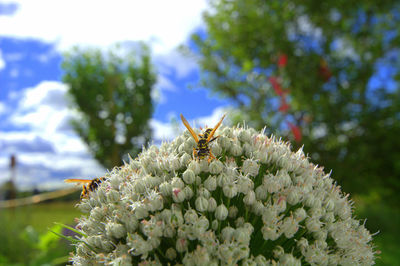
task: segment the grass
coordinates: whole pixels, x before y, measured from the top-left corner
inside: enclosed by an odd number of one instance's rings
[[[72,202],[66,202],[58,201],[56,202],[44,203],[20,207],[13,209],[0,210],[0,213],[2,217],[6,222],[22,224],[23,225],[31,225],[37,232],[42,233],[47,231],[47,229],[53,226],[55,222],[63,223],[68,224],[74,224],[74,218],[78,217],[82,214],[78,209],[74,207],[78,201]]]
[[[10,209],[1,209],[0,212],[0,237],[1,241],[0,246],[0,265],[55,265],[60,264],[64,265],[67,263],[69,252],[73,250],[73,246],[47,230],[51,228],[54,232],[58,230],[61,234],[62,228],[56,226],[54,222],[57,222],[71,225],[75,225],[74,218],[78,217],[82,214],[74,207],[77,201],[73,202],[69,201],[65,202],[59,201],[44,203]],[[63,262],[58,263],[62,258]]]

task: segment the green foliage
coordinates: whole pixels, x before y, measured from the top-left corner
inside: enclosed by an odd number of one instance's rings
[[[151,98],[151,92],[156,80],[151,63],[150,53],[146,46],[142,45],[138,50],[123,49],[119,46],[106,54],[99,50],[93,49],[84,50],[76,48],[66,55],[62,66],[65,72],[63,80],[69,87],[69,93],[80,114],[79,118],[73,121],[74,128],[77,132],[88,145],[95,158],[107,169],[120,164],[129,152],[134,157],[141,149],[142,145],[150,141],[151,133],[148,122],[151,117],[153,110]]]
[[[380,196],[378,192],[374,192],[369,195],[360,197],[355,197],[354,199],[357,206],[356,215],[361,218],[367,217],[366,226],[371,232],[376,233],[374,237],[374,243],[381,252],[381,254],[376,261],[377,265],[397,265],[400,257],[400,244],[398,240],[400,237],[400,232],[397,227],[400,223],[400,209],[389,206],[380,200]]]
[[[389,65],[398,72],[400,64],[391,63],[390,54],[394,53],[400,42],[399,25],[400,4],[396,1],[302,1],[221,0],[211,2],[214,11],[205,12],[206,34],[194,34],[193,39],[197,45],[194,52],[198,54],[203,73],[203,84],[221,96],[231,99],[235,102],[238,111],[235,115],[239,121],[248,120],[252,126],[260,128],[266,125],[271,132],[286,131],[288,121],[301,128],[306,152],[312,155],[314,160],[328,169],[334,169],[336,177],[345,190],[358,193],[369,193],[373,190],[379,190],[383,199],[393,204],[397,202],[400,188],[400,141],[398,137],[400,133],[399,117],[400,105],[400,91],[398,86],[389,90],[384,83],[371,87],[371,78],[381,65]],[[281,95],[270,83],[270,77],[276,77],[284,91]],[[282,105],[282,99],[288,102],[288,110],[277,112]],[[287,62],[281,62],[282,58],[287,58]],[[398,80],[400,75],[392,77]]]

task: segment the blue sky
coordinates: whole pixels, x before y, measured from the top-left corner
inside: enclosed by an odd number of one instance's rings
[[[228,102],[212,96],[204,88],[189,89],[188,85],[195,85],[199,78],[199,69],[195,61],[180,54],[176,49],[177,45],[188,44],[190,34],[203,28],[201,13],[207,8],[206,1],[201,0],[191,1],[176,0],[166,1],[151,0],[147,1],[54,1],[46,0],[28,1],[19,0],[0,2],[0,184],[10,178],[9,163],[9,156],[14,153],[17,157],[17,183],[20,188],[38,187],[43,189],[64,186],[62,180],[66,178],[80,178],[102,176],[105,171],[90,155],[86,146],[73,131],[69,124],[69,119],[75,114],[69,109],[65,96],[68,87],[60,81],[63,73],[60,67],[63,52],[76,45],[83,47],[94,46],[105,50],[117,42],[129,42],[144,41],[151,46],[158,77],[156,87],[155,110],[151,124],[156,142],[173,138],[177,133],[170,121],[182,113],[191,121],[195,120],[197,125],[212,124],[218,120]]]
[[[66,178],[86,178],[102,176],[105,171],[90,155],[86,146],[74,132],[68,120],[76,114],[69,109],[65,96],[67,86],[61,82],[62,72],[60,65],[63,53],[74,46],[87,47],[95,47],[106,50],[117,43],[131,44],[142,40],[150,46],[158,79],[155,89],[155,111],[150,122],[155,143],[171,139],[179,133],[171,121],[176,120],[184,131],[179,119],[179,114],[183,113],[188,120],[198,126],[211,125],[217,122],[228,105],[229,101],[218,99],[203,88],[189,89],[189,85],[196,85],[199,79],[200,70],[195,60],[178,52],[177,47],[183,44],[190,45],[190,35],[194,32],[205,32],[205,27],[200,14],[208,8],[206,0],[171,0],[167,1],[157,0],[140,1],[110,0],[99,1],[91,0],[37,0],[33,1],[19,0],[0,1],[0,184],[10,178],[9,161],[10,154],[16,154],[18,163],[17,174],[17,182],[20,188],[31,188],[35,186],[43,189],[64,186],[62,180]],[[376,63],[376,73],[372,76],[369,86],[371,93],[374,89],[385,86],[390,90],[396,89],[396,83],[393,79],[396,67],[391,65],[391,53],[389,53]],[[308,23],[303,21],[304,30],[310,30]],[[351,50],[342,49],[348,56],[352,55]]]

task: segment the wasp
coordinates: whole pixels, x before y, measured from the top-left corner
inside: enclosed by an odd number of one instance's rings
[[[193,157],[196,158],[203,159],[207,156],[209,157],[207,162],[209,162],[213,159],[215,159],[215,157],[211,152],[211,150],[208,144],[213,141],[217,139],[219,136],[213,137],[213,136],[215,132],[221,124],[226,115],[225,113],[220,120],[215,126],[214,128],[206,128],[203,134],[198,134],[198,137],[196,134],[193,130],[188,122],[184,117],[182,114],[180,116],[182,121],[186,128],[187,128],[197,144],[197,148],[193,148]]]
[[[82,184],[83,187],[82,190],[80,197],[81,199],[86,198],[88,198],[89,194],[89,192],[94,192],[99,186],[102,182],[106,180],[106,178],[104,177],[99,177],[101,178],[89,179],[65,179],[64,182],[69,183],[77,183]]]

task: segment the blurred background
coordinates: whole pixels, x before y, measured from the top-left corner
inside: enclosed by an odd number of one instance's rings
[[[225,111],[229,114],[225,124],[243,123],[261,130],[266,125],[266,133],[280,136],[291,143],[294,151],[302,147],[314,163],[323,166],[353,200],[356,214],[375,235],[374,242],[380,253],[377,265],[400,265],[400,119],[399,59],[400,37],[400,1],[311,1],[306,2],[273,0],[167,1],[89,1],[11,0],[0,2],[0,227],[0,265],[54,265],[67,263],[71,245],[51,232],[67,235],[74,234],[54,222],[74,226],[74,218],[82,215],[74,206],[79,200],[79,188],[63,183],[64,178],[99,178],[109,170],[136,156],[149,143],[156,145],[172,139],[184,129],[179,120],[180,112],[196,127],[213,126]]]

